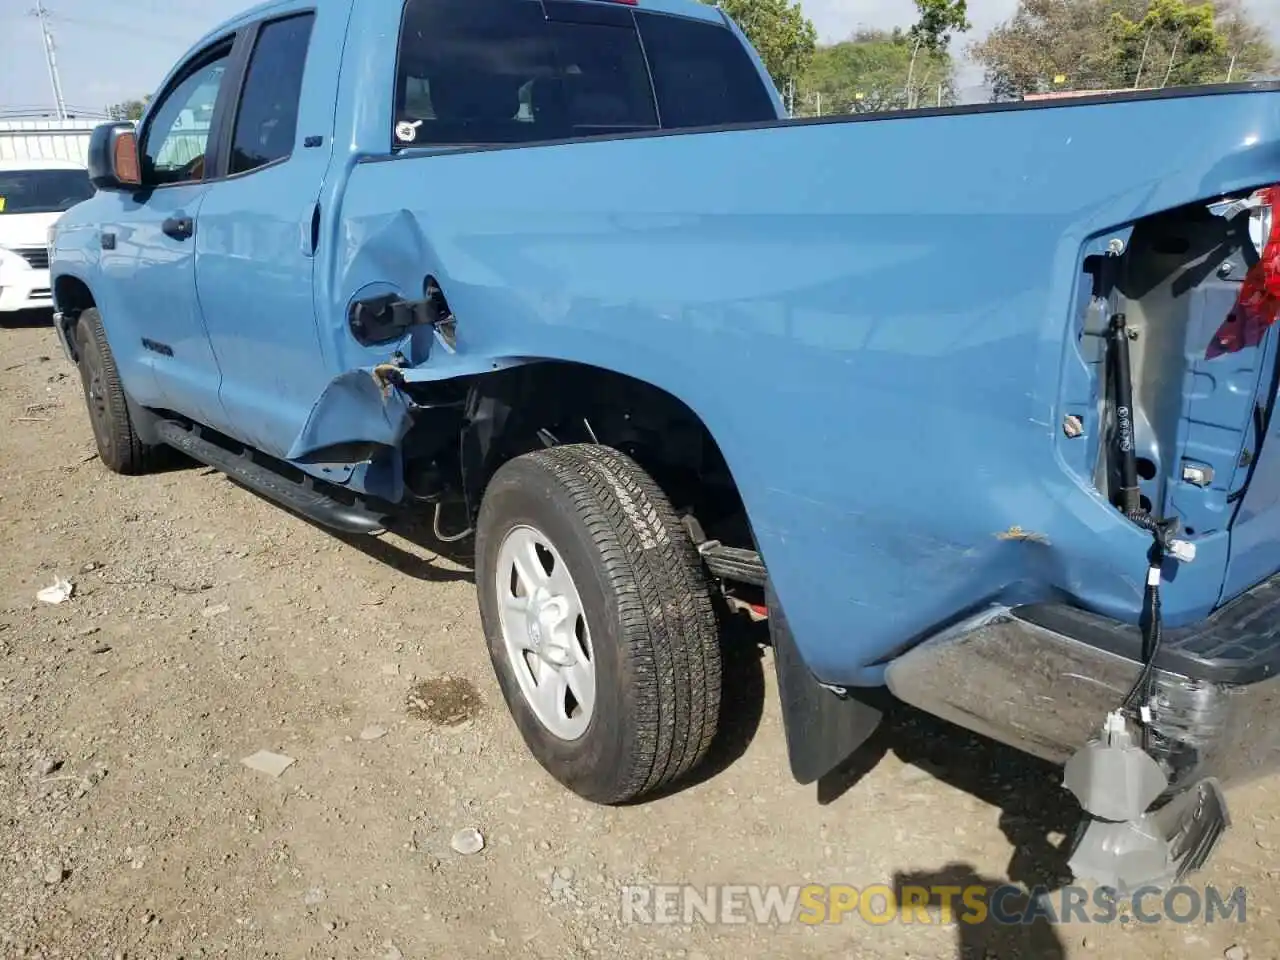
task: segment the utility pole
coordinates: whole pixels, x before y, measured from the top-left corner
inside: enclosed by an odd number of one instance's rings
[[[32,14],[40,21],[47,63],[54,94],[58,118],[62,120],[67,120],[67,109],[61,85],[56,58],[55,44],[49,21],[49,12],[44,5],[44,0],[36,0],[36,7]]]

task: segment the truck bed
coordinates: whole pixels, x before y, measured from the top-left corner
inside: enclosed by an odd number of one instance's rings
[[[1280,83],[1261,83],[1027,104],[994,105],[602,138],[560,144],[415,150],[359,160],[329,188],[344,200],[319,276],[336,278],[318,297],[336,332],[350,292],[378,278],[412,291],[427,273],[439,278],[457,317],[457,354],[476,360],[570,359],[624,372],[673,392],[704,420],[722,449],[748,509],[761,552],[814,672],[832,683],[880,683],[884,659],[970,610],[994,601],[1031,602],[1065,593],[1085,609],[1133,623],[1141,606],[1147,536],[1127,522],[1093,486],[1100,437],[1096,417],[1079,443],[1063,437],[1062,416],[1095,374],[1079,355],[1081,313],[1089,293],[1084,259],[1144,218],[1280,181]],[[1230,546],[1229,529],[1198,539],[1199,558],[1164,592],[1165,619],[1173,627],[1202,618],[1218,605]],[[331,347],[350,369],[374,363],[379,353],[336,336]],[[410,351],[421,378],[431,379],[434,361],[425,344]],[[367,139],[372,130],[339,131]]]

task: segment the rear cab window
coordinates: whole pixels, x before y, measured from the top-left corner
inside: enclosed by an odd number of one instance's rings
[[[776,108],[758,71],[735,34],[721,25],[658,14],[637,14],[636,20],[647,57],[657,98],[661,106],[663,127],[680,128],[761,122],[779,119]]]
[[[574,0],[406,0],[399,53],[393,142],[396,147],[518,144],[602,135],[777,120],[777,112],[762,77],[734,33],[721,23],[649,12],[627,5]]]

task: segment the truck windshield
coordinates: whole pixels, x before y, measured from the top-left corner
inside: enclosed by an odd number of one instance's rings
[[[575,0],[407,0],[400,47],[395,132],[396,146],[523,143],[606,134],[776,120],[778,115],[764,82],[743,45],[724,24]]]
[[[95,194],[86,170],[71,169],[0,170],[0,215],[7,215],[63,212]]]

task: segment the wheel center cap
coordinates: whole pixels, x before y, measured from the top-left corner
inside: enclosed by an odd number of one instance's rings
[[[572,647],[561,637],[557,637],[557,626],[564,618],[564,600],[556,596],[543,596],[536,599],[530,606],[527,623],[527,631],[532,652],[552,668],[564,668],[573,666],[576,661]]]

